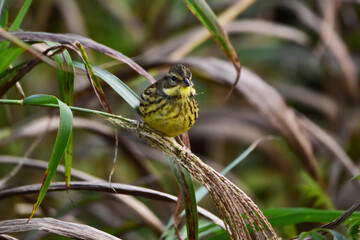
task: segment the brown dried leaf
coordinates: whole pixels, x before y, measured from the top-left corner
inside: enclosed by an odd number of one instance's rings
[[[175,161],[184,168],[208,190],[216,206],[224,221],[226,229],[231,239],[278,239],[277,235],[268,221],[256,204],[240,189],[230,181],[212,168],[203,162],[195,155],[187,151],[183,151],[182,146],[177,143],[174,139],[160,136],[146,125],[141,129],[138,128],[136,121],[118,116],[114,118],[105,117],[109,120],[121,127],[136,132],[141,137],[147,138],[152,145],[160,150],[167,156]],[[255,233],[251,236],[248,227]]]
[[[81,36],[73,34],[58,34],[42,32],[29,32],[23,31],[25,32],[11,32],[10,34],[26,42],[29,41],[33,42],[34,41],[51,41],[55,42],[72,44],[78,42],[79,42],[85,47],[95,50],[115,59],[125,63],[141,75],[143,75],[149,82],[154,83],[155,79],[139,65],[131,59],[123,54],[102,44],[96,42],[88,38]],[[1,36],[0,36],[0,41],[8,40]]]
[[[134,186],[132,185],[115,183],[111,186],[103,180],[100,180],[103,182],[91,182],[81,181],[77,182],[75,181],[71,182],[69,188],[67,186],[65,182],[53,182],[49,188],[49,192],[55,191],[80,190],[85,190],[102,192],[113,193],[115,197],[119,198],[123,201],[126,197],[129,201],[133,200],[133,204],[125,201],[129,206],[138,207],[138,210],[144,210],[144,215],[148,214],[148,210],[137,204],[135,199],[130,196],[126,196],[127,195],[138,196],[161,201],[175,203],[177,202],[177,197],[163,192],[142,187]],[[27,185],[8,189],[0,191],[0,199],[4,199],[19,195],[39,193],[38,192],[42,184],[35,184],[31,185]],[[198,207],[199,213],[202,216],[212,221],[220,227],[224,229],[225,227],[222,221],[217,217],[203,208]],[[25,165],[33,167],[46,168],[46,162],[27,158],[23,165]],[[73,177],[85,180],[88,179],[97,180],[97,178],[87,174],[78,170],[74,170]],[[5,163],[15,164],[22,160],[20,158],[9,156],[0,156],[0,162]],[[65,172],[64,166],[59,165],[57,172]],[[115,194],[114,189],[115,189],[117,193],[121,193],[123,195]]]
[[[70,238],[89,240],[96,240],[100,239],[107,240],[120,240],[118,238],[94,228],[86,225],[75,223],[66,222],[51,218],[34,218],[30,223],[26,223],[27,219],[16,219],[12,220],[0,221],[0,234],[9,233],[25,232],[29,231],[38,230],[44,231],[63,236]]]

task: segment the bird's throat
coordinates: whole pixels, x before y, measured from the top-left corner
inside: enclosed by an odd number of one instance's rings
[[[177,96],[183,98],[190,97],[188,96],[195,95],[195,90],[193,87],[189,86],[184,87],[182,86],[175,86],[171,88],[164,88],[163,92],[168,96],[172,97],[176,97]]]

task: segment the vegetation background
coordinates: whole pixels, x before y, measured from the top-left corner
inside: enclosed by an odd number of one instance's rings
[[[211,0],[207,1],[227,31],[243,67],[241,78],[233,93],[225,100],[235,79],[235,70],[217,43],[204,33],[205,29],[183,1],[113,0],[33,0],[20,28],[25,31],[79,34],[116,50],[131,58],[158,80],[175,61],[187,64],[192,71],[200,107],[199,119],[189,133],[192,151],[206,163],[220,172],[239,157],[257,139],[262,141],[226,176],[248,195],[269,216],[284,216],[279,223],[270,222],[280,237],[289,238],[333,220],[345,210],[360,200],[358,179],[360,159],[360,98],[359,94],[360,2],[355,0],[277,1],[255,1]],[[174,205],[149,198],[136,197],[148,209],[143,211],[113,198],[108,194],[91,191],[48,192],[35,217],[49,216],[66,221],[83,223],[124,239],[158,239],[174,211]],[[58,128],[57,111],[49,108],[0,104],[0,177],[5,177],[23,157],[46,161],[50,158]],[[120,129],[117,164],[112,182],[145,187],[178,196],[179,189],[165,156],[135,134]],[[74,113],[73,168],[105,180],[109,178],[113,163],[115,143],[115,127],[110,123],[94,114]],[[25,95],[46,94],[60,97],[56,68],[40,63],[22,78],[20,83]],[[139,95],[150,83],[126,65],[97,51],[86,49],[91,63],[114,74]],[[36,194],[11,197],[0,201],[0,220],[27,218],[36,199]],[[75,74],[74,106],[103,110],[85,74]],[[29,162],[19,172],[1,186],[2,189],[41,183],[46,169],[34,167]],[[140,120],[137,114],[111,87],[101,82],[113,113],[132,119]],[[360,213],[356,212],[335,230],[346,239],[359,238]],[[202,239],[226,239],[226,233],[218,227],[208,228],[210,221],[199,219]],[[54,236],[35,231],[13,235],[21,239],[53,239]],[[9,26],[25,1],[8,1]],[[216,215],[217,211],[212,199],[208,195],[198,204]],[[1,98],[22,99],[19,89],[14,86]],[[33,59],[29,53],[23,53],[13,61],[12,66]],[[175,238],[174,230],[164,233],[166,239]],[[56,174],[53,181],[64,181],[64,174]],[[339,235],[330,231],[330,239]],[[182,234],[186,237],[186,230],[182,228]],[[75,54],[71,54],[74,59],[79,59]],[[202,186],[194,182],[197,189]],[[153,215],[145,216],[150,211]]]

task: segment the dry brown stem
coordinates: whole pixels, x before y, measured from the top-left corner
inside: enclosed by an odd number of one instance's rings
[[[157,134],[147,126],[139,129],[136,121],[124,118],[119,116],[118,118],[106,118],[121,127],[138,133],[140,137],[147,138],[152,145],[160,150],[170,158],[175,161],[188,171],[191,175],[199,181],[206,187],[214,201],[225,223],[226,229],[232,240],[233,239],[278,239],[274,230],[261,211],[256,205],[246,194],[230,181],[212,168],[203,162],[194,154],[190,154],[172,138],[164,137]],[[252,236],[246,227],[249,225],[254,233]]]

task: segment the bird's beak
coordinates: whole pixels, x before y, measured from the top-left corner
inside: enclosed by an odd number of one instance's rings
[[[181,85],[185,87],[187,87],[191,85],[190,80],[187,78],[186,78],[182,81]]]

